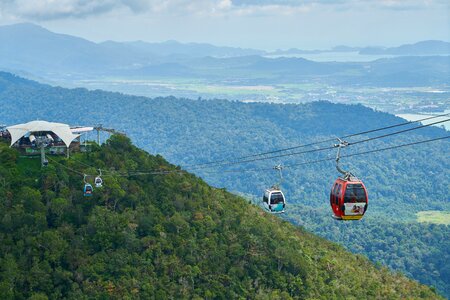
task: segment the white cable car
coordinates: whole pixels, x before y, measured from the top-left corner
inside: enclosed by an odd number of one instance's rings
[[[97,176],[94,181],[96,187],[98,188],[102,187],[103,181],[101,178],[102,177]]]
[[[284,213],[285,211],[286,202],[285,197],[282,191],[281,190],[274,187],[273,187],[269,189],[268,189],[264,192],[263,201],[263,205],[265,209],[269,212],[274,213]]]
[[[283,180],[282,172],[282,168],[281,164],[274,167],[274,169],[279,171],[280,181],[278,184],[276,184],[270,188],[265,190],[263,197],[263,205],[265,209],[269,212],[274,213],[285,213],[286,202],[285,197],[279,186],[280,186]]]
[[[103,181],[101,177],[102,175],[101,169],[98,169],[99,173],[100,173],[94,180],[95,186],[98,188],[102,187]]]

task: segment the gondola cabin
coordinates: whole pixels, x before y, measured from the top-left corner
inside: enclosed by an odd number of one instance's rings
[[[357,179],[351,178],[348,180],[338,178],[333,185],[330,194],[330,202],[333,212],[333,218],[340,220],[360,220],[364,215],[368,206],[368,194],[363,182]]]
[[[84,192],[84,196],[92,196],[93,192],[93,188],[91,184],[87,183],[86,183],[83,190]]]
[[[285,197],[282,191],[278,189],[270,188],[272,189],[268,189],[264,192],[263,199],[263,205],[266,210],[272,213],[284,213],[286,204]]]
[[[97,176],[94,181],[95,182],[95,186],[98,188],[102,187],[103,181],[101,177]]]

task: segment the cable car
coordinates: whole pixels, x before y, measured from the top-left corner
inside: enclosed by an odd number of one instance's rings
[[[344,176],[338,178],[333,185],[330,194],[330,203],[333,213],[333,218],[340,220],[360,220],[364,215],[368,206],[368,194],[363,182],[354,176],[351,172],[343,170],[339,165],[341,148],[348,146],[348,142],[338,139],[340,143],[333,146],[338,148],[336,159],[336,169]]]
[[[96,178],[95,176],[94,182],[96,187],[98,188],[102,187],[103,181],[101,177],[102,177],[102,171],[103,170],[99,169],[98,168],[99,174]]]
[[[269,212],[274,213],[284,213],[285,211],[286,202],[285,197],[283,193],[280,188],[280,186],[283,180],[282,171],[283,166],[280,164],[272,168],[279,171],[280,181],[279,183],[274,185],[270,188],[265,190],[263,197],[263,205],[265,209]]]
[[[333,217],[338,220],[360,220],[364,215],[368,206],[368,193],[362,181],[353,177],[349,177],[348,179],[342,178],[338,178],[333,185],[330,194],[330,202],[333,212]]]
[[[94,181],[96,187],[98,188],[102,187],[103,181],[101,177],[99,176],[97,176]]]
[[[93,192],[93,188],[91,184],[87,183],[84,186],[84,196],[92,196]]]
[[[265,191],[263,197],[263,205],[265,209],[269,212],[274,213],[284,213],[286,204],[285,197],[283,193],[280,189],[276,188],[270,188]]]
[[[87,183],[86,183],[84,187],[84,196],[92,196],[93,192],[93,188],[91,184]]]

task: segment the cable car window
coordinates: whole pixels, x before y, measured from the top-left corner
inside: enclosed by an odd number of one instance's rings
[[[337,197],[338,197],[338,186],[340,185],[336,184],[335,185],[332,192],[332,201],[335,202]]]
[[[264,194],[263,198],[263,202],[268,203],[268,198],[266,194]]]
[[[339,205],[339,201],[341,188],[341,184],[338,184],[337,187],[335,200],[335,204],[338,205]]]
[[[346,203],[353,202],[366,202],[366,196],[365,191],[361,184],[349,184],[347,186],[344,198],[344,202]]]
[[[333,204],[335,200],[334,201],[335,195],[335,191],[336,185],[335,183],[332,187],[330,194],[330,202],[331,206]]]
[[[277,204],[282,203],[284,202],[284,198],[282,194],[280,193],[273,193],[270,200],[271,204]]]

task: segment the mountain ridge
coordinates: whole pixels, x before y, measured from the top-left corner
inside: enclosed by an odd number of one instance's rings
[[[126,132],[137,145],[152,153],[160,153],[175,163],[185,166],[219,160],[233,160],[237,157],[336,137],[367,130],[405,122],[403,119],[358,105],[333,104],[325,101],[298,105],[282,105],[262,103],[245,103],[220,100],[201,100],[179,99],[172,97],[150,98],[125,95],[97,90],[67,89],[45,85],[17,78],[18,83],[13,75],[4,76],[0,75],[0,103],[3,109],[0,114],[3,123],[14,124],[28,121],[30,114],[36,118],[78,125],[94,125],[98,123]],[[447,184],[449,171],[447,154],[448,142],[443,141],[427,145],[403,148],[399,151],[377,153],[343,162],[364,181],[369,190],[370,208],[362,222],[357,224],[337,224],[329,219],[328,195],[330,186],[337,174],[333,163],[305,165],[298,169],[286,170],[283,187],[288,199],[288,218],[299,217],[308,229],[332,239],[339,237],[322,228],[324,223],[346,234],[341,242],[349,239],[353,241],[351,249],[356,252],[372,254],[370,259],[387,265],[394,270],[405,272],[422,282],[435,285],[442,292],[449,296],[449,282],[445,265],[448,255],[445,243],[438,242],[450,228],[441,226],[435,230],[430,231],[424,226],[418,226],[420,234],[407,238],[419,242],[414,252],[401,242],[386,244],[385,240],[392,238],[390,232],[397,230],[408,232],[410,228],[406,222],[414,222],[417,212],[431,209],[449,211]],[[213,185],[248,194],[257,195],[277,180],[275,172],[212,172],[192,169]],[[364,151],[443,136],[447,132],[442,129],[429,127],[377,141],[376,144],[367,143],[354,151]],[[244,164],[241,168],[271,168],[276,163],[287,164],[336,156],[332,152],[321,155],[294,156],[279,161]],[[351,237],[355,234],[361,235],[366,225],[369,232],[386,234],[360,244]],[[420,188],[411,188],[411,183],[417,183],[417,178],[421,178]],[[323,211],[325,216],[318,216],[307,209]],[[390,259],[394,254],[403,258],[400,262]],[[413,255],[417,250],[424,259],[419,260]],[[291,211],[303,212],[296,216],[289,215]],[[396,222],[391,227],[385,219]],[[53,108],[36,110],[36,107]],[[296,205],[302,208],[296,211]]]
[[[5,242],[0,244],[0,294],[10,298],[54,299],[58,298],[83,299],[102,297],[112,299],[131,298],[227,298],[246,297],[258,299],[327,299],[331,297],[362,299],[391,299],[412,298],[441,299],[432,290],[398,274],[391,274],[385,268],[377,269],[364,258],[346,252],[340,247],[308,233],[268,214],[223,190],[211,188],[201,180],[188,173],[150,176],[118,176],[137,168],[177,170],[160,156],[151,156],[133,146],[127,138],[113,135],[103,146],[94,148],[91,153],[74,153],[71,159],[53,157],[46,169],[36,168],[30,159],[21,159],[15,151],[0,141],[0,173],[9,185],[0,187],[0,194],[9,200],[0,202],[0,230]],[[95,190],[91,198],[82,197],[82,179],[77,172],[88,174],[96,171],[96,166],[110,172],[104,176],[104,187]]]
[[[201,80],[209,82],[229,82],[231,78],[244,84],[249,82],[278,84],[298,82],[315,82],[328,85],[361,86],[435,86],[449,84],[449,60],[443,56],[408,57],[404,56],[368,62],[317,62],[300,58],[283,57],[279,58],[271,58],[264,56],[257,50],[228,47],[218,47],[213,45],[197,43],[181,44],[177,42],[153,43],[140,42],[124,43],[111,42],[97,43],[67,35],[53,33],[43,28],[30,24],[21,24],[0,27],[0,68],[15,71],[24,71],[50,81],[59,82],[88,79],[98,79],[111,77],[128,79],[138,77],[166,79],[167,78]],[[349,49],[341,46],[336,49],[344,50]],[[396,69],[392,69],[391,65],[395,65]]]
[[[437,40],[428,40],[424,41],[420,41],[413,44],[406,44],[395,47],[366,47],[359,50],[359,54],[366,55],[399,55],[403,56],[412,55],[450,55],[450,42],[448,42]]]

